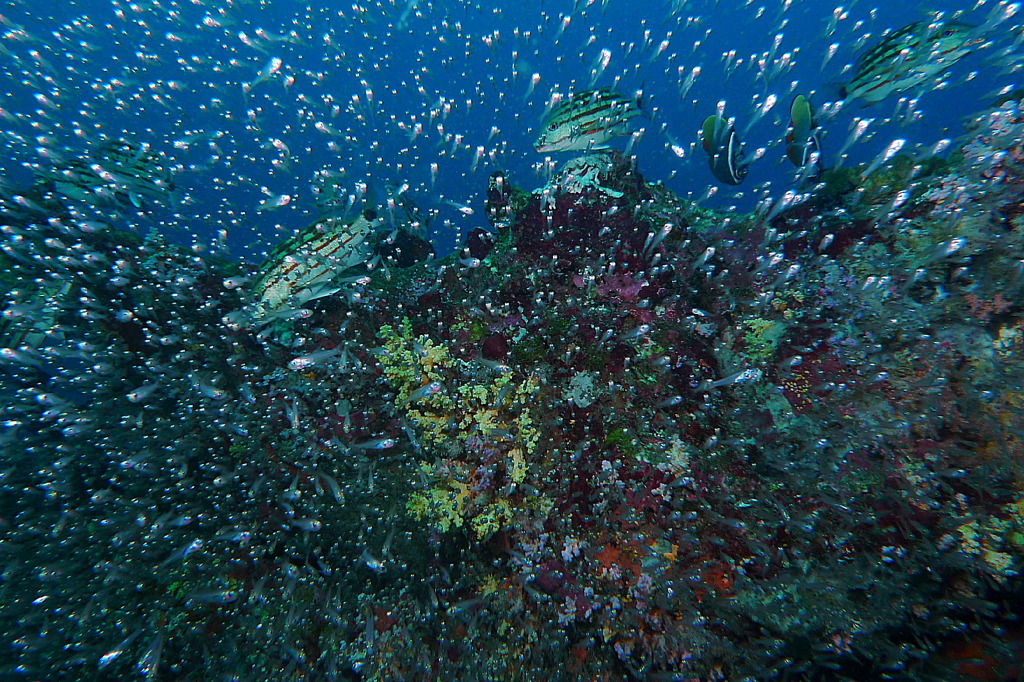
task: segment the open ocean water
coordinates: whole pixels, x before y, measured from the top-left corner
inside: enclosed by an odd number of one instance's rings
[[[17,2],[7,9],[5,123],[11,146],[3,167],[5,178],[26,178],[26,165],[46,163],[47,153],[70,155],[98,138],[137,137],[167,155],[187,210],[151,219],[178,242],[211,245],[223,229],[231,256],[257,259],[280,239],[317,217],[314,183],[318,172],[337,174],[348,193],[369,182],[372,200],[384,201],[388,190],[409,183],[409,195],[435,215],[431,227],[441,251],[453,249],[457,236],[481,225],[484,180],[493,169],[535,182],[550,173],[532,145],[553,93],[567,94],[593,86],[614,86],[630,97],[641,88],[651,117],[640,122],[645,134],[632,148],[646,177],[685,195],[702,196],[711,182],[703,152],[694,148],[701,123],[722,102],[744,131],[769,94],[779,101],[743,138],[750,148],[769,148],[738,193],[723,191],[712,203],[750,208],[762,192],[782,194],[793,171],[783,160],[789,102],[796,93],[808,94],[816,108],[837,99],[860,49],[877,41],[883,32],[929,17],[928,12],[965,12],[962,2],[826,5],[816,3],[608,2],[534,3],[518,6],[405,2],[324,6],[242,2],[224,4],[64,3],[38,11]],[[963,120],[1014,79],[988,50],[964,59],[942,79],[942,88],[901,93],[917,101],[909,121],[898,95],[868,109],[855,101],[823,126],[823,159],[831,165],[855,118],[873,119],[870,138],[850,149],[851,162],[869,160],[895,138],[926,145],[960,133]],[[260,202],[284,194],[293,198],[282,210],[257,212]],[[990,1],[965,17],[981,22],[994,5]],[[695,67],[701,70],[683,97],[679,90]],[[274,58],[282,61],[275,73],[257,83]],[[682,159],[669,149],[672,143],[686,151]],[[473,208],[469,216],[447,202]],[[602,69],[603,49],[611,54]]]
[[[1012,680],[1024,677],[1020,568],[1024,547],[1024,171],[1020,2],[831,3],[808,0],[596,0],[483,3],[413,0],[304,3],[248,0],[12,2],[0,6],[0,175],[3,317],[0,321],[0,680]],[[538,134],[562,115],[572,149],[539,151]],[[868,75],[883,89],[877,98],[850,93]],[[605,96],[618,103],[598,115],[586,110]]]

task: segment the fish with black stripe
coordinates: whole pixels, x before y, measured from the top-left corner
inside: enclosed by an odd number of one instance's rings
[[[599,88],[578,93],[559,105],[546,120],[542,130],[535,143],[535,148],[540,152],[597,150],[607,148],[607,142],[617,137],[629,134],[632,119],[641,113],[641,97],[629,99],[608,88]]]
[[[319,221],[275,247],[263,262],[254,285],[258,313],[263,315],[278,310],[293,296],[318,285],[328,282],[341,273],[366,261],[371,251],[368,241],[370,234],[384,222],[371,210],[365,210],[353,220],[346,221],[340,218],[329,218]]]
[[[908,25],[890,34],[858,58],[851,81],[842,88],[841,95],[847,100],[861,99],[869,104],[881,101],[892,94],[927,84],[968,54],[981,42],[976,27],[957,21],[933,22],[920,21]]]
[[[720,115],[714,114],[706,118],[702,126],[702,145],[709,158],[709,165],[713,174],[719,181],[731,185],[739,185],[748,174],[749,159],[744,156],[742,144],[732,123]]]

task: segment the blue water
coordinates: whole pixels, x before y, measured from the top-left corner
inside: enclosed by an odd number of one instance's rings
[[[643,87],[649,119],[639,119],[646,132],[632,150],[643,175],[684,195],[702,196],[713,180],[696,139],[700,123],[722,100],[743,131],[755,106],[771,92],[780,102],[745,135],[748,148],[769,147],[740,188],[722,188],[708,205],[750,210],[761,192],[777,197],[794,183],[782,140],[793,93],[809,93],[816,107],[835,99],[861,44],[871,45],[884,30],[925,18],[925,10],[953,12],[960,2],[886,3],[880,7],[853,1],[836,22],[832,5],[816,2],[571,2],[492,3],[419,2],[415,9],[399,0],[385,3],[327,3],[304,7],[289,2],[115,3],[102,2],[50,3],[45,14],[30,2],[6,8],[5,66],[4,127],[9,148],[0,170],[13,185],[28,178],[27,165],[44,162],[39,148],[70,158],[100,136],[125,137],[151,144],[170,158],[185,203],[131,224],[140,231],[157,228],[175,242],[208,247],[224,229],[230,256],[256,261],[280,239],[312,221],[318,213],[311,186],[318,170],[341,172],[347,192],[368,181],[370,203],[384,200],[388,188],[409,183],[408,197],[434,214],[431,237],[441,253],[451,250],[468,230],[485,225],[482,200],[488,174],[499,167],[528,190],[544,184],[543,157],[532,144],[552,90],[564,93],[589,87],[591,69],[603,48],[611,51],[610,64],[594,85],[615,86],[629,96]],[[917,108],[923,115],[909,126],[890,121],[898,96],[866,109],[854,102],[824,124],[824,161],[830,166],[855,117],[873,117],[872,136],[852,147],[848,164],[871,159],[896,137],[923,144],[960,134],[962,118],[988,104],[992,92],[1012,81],[986,60],[995,50],[982,50],[957,64],[947,75],[948,87],[923,93]],[[789,52],[795,65],[765,82],[750,61],[770,50],[779,35],[775,59]],[[273,56],[284,61],[276,75],[242,93]],[[293,196],[284,209],[257,212],[267,194]],[[696,65],[702,70],[684,101],[679,97],[679,82]],[[723,54],[732,50],[743,64],[727,72]],[[668,149],[671,139],[688,150],[682,160]],[[988,5],[964,17],[979,23],[989,11]],[[482,145],[488,155],[471,171],[475,150]],[[823,70],[823,57],[833,42],[840,46]],[[442,98],[451,108],[444,120],[430,115],[443,110]],[[327,123],[338,135],[317,131],[316,122]],[[535,91],[526,96],[533,74],[541,74]],[[423,134],[410,141],[414,123],[422,123]],[[445,200],[472,207],[470,216]],[[288,147],[287,157],[273,144],[276,140]]]

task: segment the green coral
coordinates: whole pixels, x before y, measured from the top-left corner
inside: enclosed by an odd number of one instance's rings
[[[428,480],[432,481],[431,487],[426,490],[413,493],[407,503],[407,510],[415,518],[428,521],[441,532],[447,532],[453,528],[463,527],[465,516],[469,503],[469,486],[439,471],[440,467],[424,463],[421,467],[421,471]]]
[[[746,330],[744,334],[745,350],[747,356],[754,361],[765,362],[773,357],[787,329],[786,325],[777,321],[760,318],[747,319],[743,324]]]
[[[605,448],[615,448],[620,453],[626,456],[633,457],[639,452],[639,443],[638,439],[629,434],[625,428],[617,428],[607,434],[604,441]]]
[[[660,382],[661,373],[649,366],[635,365],[629,368],[628,373],[633,383],[647,387],[651,387],[656,385]]]
[[[537,335],[526,338],[516,343],[511,350],[511,360],[516,364],[521,365],[532,365],[541,361],[546,355],[548,351],[548,347],[543,338]]]

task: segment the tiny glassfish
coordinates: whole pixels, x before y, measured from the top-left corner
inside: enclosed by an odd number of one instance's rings
[[[159,384],[155,383],[149,383],[138,387],[129,392],[126,396],[127,400],[134,403],[143,402],[159,388]]]
[[[738,136],[732,123],[720,115],[714,114],[706,118],[702,126],[702,145],[709,158],[709,166],[715,178],[724,183],[732,185],[739,185],[747,175],[748,169],[748,164],[742,157],[743,143],[739,141]]]
[[[388,569],[384,560],[373,555],[368,549],[364,549],[360,559],[362,563],[375,573],[380,574],[384,573]]]
[[[201,539],[196,539],[187,545],[173,552],[159,567],[163,568],[177,561],[185,558],[202,548],[204,543]]]
[[[121,656],[134,639],[135,639],[143,632],[143,628],[139,628],[123,640],[113,649],[101,657],[98,662],[98,668],[102,670],[109,666],[114,660]]]
[[[382,438],[377,438],[352,445],[351,448],[358,450],[379,450],[388,449],[394,447],[397,441],[393,438],[387,437]]]
[[[225,605],[235,602],[239,596],[237,591],[230,589],[219,589],[213,588],[211,589],[198,590],[189,594],[187,598],[187,602],[195,602],[220,605]]]
[[[247,546],[252,537],[252,532],[247,530],[233,530],[229,529],[217,534],[213,539],[231,542],[236,542],[243,547]]]
[[[290,523],[294,528],[308,532],[318,532],[322,527],[322,523],[319,519],[313,518],[300,518],[296,519],[292,519]]]
[[[341,503],[345,502],[345,497],[339,482],[333,477],[320,471],[320,476],[336,502]]]
[[[761,370],[755,368],[740,371],[716,381],[706,382],[698,388],[698,391],[706,391],[715,388],[741,383],[758,381],[763,375]]]
[[[243,89],[246,94],[255,86],[268,80],[274,75],[279,72],[283,64],[283,60],[278,57],[271,57],[264,67],[259,72],[254,80],[243,85]]]
[[[153,679],[159,669],[165,637],[163,633],[159,633],[149,645],[136,664],[136,671],[148,679]]]
[[[297,371],[302,371],[324,361],[340,354],[343,349],[337,345],[335,348],[322,350],[313,352],[306,355],[297,357],[288,362],[288,368]]]
[[[288,205],[291,203],[293,196],[286,194],[282,194],[280,195],[273,195],[262,201],[256,206],[255,210],[259,212],[283,207]]]
[[[642,324],[637,327],[626,331],[619,335],[619,340],[628,340],[640,338],[647,335],[651,331],[652,327],[647,324]]]
[[[474,209],[470,206],[468,204],[452,200],[444,200],[442,203],[452,206],[454,208],[464,215],[470,216],[475,213]]]
[[[228,290],[235,289],[249,281],[250,277],[240,276],[235,276],[223,279],[222,284]]]
[[[628,99],[608,88],[599,88],[578,93],[560,104],[547,119],[535,143],[535,147],[538,152],[593,150],[607,148],[606,143],[614,138],[630,133],[630,121],[641,113],[639,101]]]
[[[409,393],[409,394],[401,403],[403,406],[413,402],[415,402],[441,391],[443,387],[441,383],[435,381],[421,387]]]
[[[203,382],[198,382],[197,387],[203,395],[213,400],[218,401],[226,400],[229,396],[226,391],[210,384]]]

